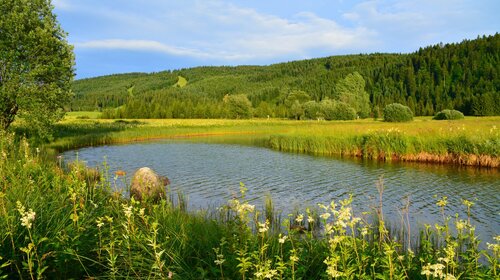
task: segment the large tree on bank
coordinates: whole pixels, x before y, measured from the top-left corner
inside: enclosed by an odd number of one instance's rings
[[[74,74],[74,59],[72,47],[67,43],[66,34],[61,28],[53,12],[53,7],[50,0],[0,0],[0,7],[0,129],[7,129],[17,116],[27,122],[30,127],[43,134],[52,123],[60,119],[64,115],[63,106],[67,104],[71,96],[71,84]]]

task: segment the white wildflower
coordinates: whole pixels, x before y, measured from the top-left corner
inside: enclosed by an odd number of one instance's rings
[[[16,203],[18,212],[19,212],[21,216],[20,221],[21,221],[21,225],[27,228],[28,229],[30,229],[32,226],[33,221],[35,220],[36,214],[32,209],[29,209],[27,212],[24,207],[19,200]]]
[[[448,273],[445,275],[445,279],[448,280],[456,280],[457,278],[453,275]]]
[[[303,214],[299,214],[296,218],[295,220],[297,223],[301,223],[302,222],[304,217]]]
[[[252,213],[253,211],[254,213],[255,205],[247,204],[249,203],[246,203],[242,204],[238,210],[238,212],[243,213],[248,212]]]
[[[132,215],[133,211],[133,207],[132,205],[128,206],[127,204],[124,204],[122,205],[124,213],[128,220],[129,219],[130,219]]]
[[[314,218],[312,216],[308,216],[308,220],[307,218],[308,223],[314,223]]]
[[[31,209],[29,209],[28,212],[26,212],[24,216],[22,216],[20,220],[21,220],[21,225],[29,229],[32,227],[32,223],[35,219],[36,213]]]
[[[428,277],[429,276],[432,274],[430,270],[430,265],[428,262],[428,264],[422,267],[421,275],[424,275]]]
[[[271,279],[276,275],[277,275],[277,270],[271,270],[273,269],[269,270],[264,274],[264,278]]]
[[[286,235],[284,236],[281,235],[281,233],[279,234],[279,238],[278,240],[280,244],[284,244],[288,237]]]
[[[269,222],[267,220],[263,223],[258,222],[260,223],[258,223],[259,229],[258,228],[259,233],[264,233],[268,231],[269,227]]]

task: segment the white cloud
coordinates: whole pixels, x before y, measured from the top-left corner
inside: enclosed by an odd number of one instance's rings
[[[343,27],[333,20],[320,17],[312,13],[300,13],[288,18],[262,13],[250,8],[245,8],[219,1],[195,1],[188,1],[182,6],[177,5],[174,12],[168,2],[152,2],[151,12],[144,18],[132,11],[102,11],[96,14],[115,25],[116,30],[112,38],[79,38],[75,48],[110,49],[120,49],[161,52],[172,55],[210,59],[220,59],[231,62],[241,62],[259,59],[276,59],[289,56],[302,57],[317,56],[315,52],[320,51],[325,55],[334,54],[342,50],[363,49],[374,44],[374,32],[362,27],[352,28]]]
[[[345,13],[343,17],[366,26],[371,26],[375,28],[383,25],[389,29],[418,29],[435,23],[432,14],[425,12],[425,5],[421,3],[424,7],[416,7],[410,8],[409,4],[415,4],[410,2],[404,1],[389,4],[382,1],[372,0],[370,1],[362,2],[354,7],[353,11]]]
[[[377,37],[381,38],[386,46],[380,46],[385,49],[399,47],[398,51],[414,51],[419,47],[440,42],[459,41],[469,36],[469,31],[480,32],[477,28],[472,27],[481,15],[480,9],[482,5],[475,5],[475,1],[459,0],[421,0],[417,1],[411,0],[385,1],[379,0],[368,0],[360,3],[354,6],[352,10],[343,14],[343,18],[353,23],[357,26],[365,26],[377,33]]]
[[[199,50],[177,47],[162,43],[157,41],[145,40],[135,40],[113,39],[107,39],[105,40],[96,40],[79,43],[75,43],[75,48],[88,49],[104,49],[125,50],[158,52],[178,56],[184,56],[200,58],[220,58],[233,59],[234,57],[228,55],[211,53],[206,53]]]
[[[53,0],[52,3],[54,5],[55,9],[68,11],[72,9],[73,8],[71,4],[66,0]]]

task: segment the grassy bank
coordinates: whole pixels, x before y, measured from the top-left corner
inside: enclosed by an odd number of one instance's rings
[[[367,120],[327,122],[323,121],[300,121],[256,119],[252,120],[112,120],[88,119],[73,115],[57,125],[56,140],[49,146],[59,151],[80,147],[168,138],[243,135],[247,137],[233,137],[235,142],[245,142],[266,146],[277,150],[315,154],[353,156],[389,161],[401,161],[430,162],[499,168],[500,164],[500,133],[498,129],[500,117],[468,118],[457,121],[437,121],[430,118],[419,118],[409,123],[386,123],[381,121]]]
[[[305,128],[300,128],[285,134],[271,135],[269,143],[270,147],[278,150],[330,155],[337,154],[389,161],[431,162],[473,166],[500,167],[500,134],[496,126],[499,119],[479,119],[475,118],[457,122],[442,122],[423,119],[410,123],[397,124],[374,122],[355,122],[346,124],[318,125],[309,125]]]
[[[218,209],[187,212],[181,199],[169,199],[157,204],[127,200],[115,191],[113,182],[121,178],[117,175],[107,175],[106,168],[97,173],[78,164],[68,169],[40,159],[37,148],[32,148],[23,139],[16,141],[12,135],[0,134],[0,250],[0,277],[11,279],[129,278],[168,279],[441,279],[498,279],[500,251],[500,236],[482,252],[478,248],[479,241],[466,215],[462,219],[447,211],[447,198],[432,199],[443,216],[442,223],[425,226],[417,239],[409,235],[409,213],[403,209],[401,223],[388,227],[383,214],[383,185],[379,183],[380,205],[370,213],[360,213],[351,207],[351,200],[348,196],[342,200],[293,213],[281,221],[274,216],[272,201],[267,201],[265,209],[257,209],[245,200],[245,186],[240,185],[240,195]],[[469,213],[473,203],[463,200],[463,213]]]

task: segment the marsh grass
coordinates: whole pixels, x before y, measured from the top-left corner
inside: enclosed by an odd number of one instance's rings
[[[163,139],[190,139],[194,141],[224,142],[263,146],[282,151],[327,155],[337,155],[391,161],[429,162],[477,166],[500,167],[500,132],[497,127],[500,122],[500,117],[470,118],[453,121],[437,121],[421,117],[410,123],[388,123],[370,120],[342,121],[294,121],[269,119],[233,120],[89,120],[67,119],[56,126],[55,140],[46,146],[59,152],[80,147]]]
[[[406,235],[410,213],[402,211],[402,224],[392,221],[391,227],[384,216],[383,193],[383,181],[379,183],[379,204],[373,211],[375,219],[368,213],[359,214],[351,207],[352,197],[348,197],[309,209],[301,209],[279,221],[270,198],[263,209],[257,209],[246,200],[247,189],[244,184],[240,184],[240,194],[216,210],[188,211],[182,198],[164,200],[157,204],[129,200],[113,193],[112,179],[104,166],[99,172],[99,177],[78,162],[62,169],[58,163],[42,161],[39,152],[22,139],[16,139],[13,135],[2,133],[0,140],[0,266],[0,277],[11,279],[129,278],[166,279],[441,279],[498,279],[498,262],[500,255],[500,237],[496,235],[494,244],[487,244],[487,250],[479,250],[480,243],[468,219],[462,219],[447,212],[448,202],[446,197],[435,198],[436,207],[442,214],[442,222],[424,227],[414,243],[401,237]],[[469,216],[473,202],[463,201],[464,210]]]
[[[89,111],[77,111],[73,112],[67,112],[65,116],[65,119],[68,120],[77,120],[94,119],[98,119],[100,118],[102,114],[101,112]]]

